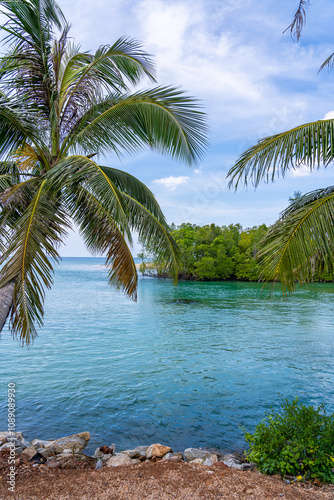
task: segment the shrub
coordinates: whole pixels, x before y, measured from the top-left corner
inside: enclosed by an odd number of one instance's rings
[[[317,478],[321,481],[334,483],[334,414],[326,415],[325,405],[321,404],[318,408],[302,405],[297,398],[291,402],[286,399],[282,400],[280,412],[275,412],[271,407],[271,411],[266,413],[266,417],[255,429],[254,434],[245,433],[245,437],[250,447],[246,454],[248,460],[256,463],[259,470],[264,473],[269,474],[293,475],[301,479],[313,479]]]

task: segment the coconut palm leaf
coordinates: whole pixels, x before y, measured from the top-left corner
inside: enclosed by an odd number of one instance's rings
[[[75,155],[77,156],[70,156],[60,161],[53,169],[48,172],[47,179],[51,186],[61,188],[66,188],[72,190],[78,189],[80,186],[90,190],[103,205],[107,211],[121,230],[131,241],[131,235],[127,220],[127,207],[124,201],[123,196],[117,187],[99,165],[87,157]]]
[[[152,251],[159,261],[160,260],[165,261],[176,284],[178,279],[178,272],[181,256],[179,248],[169,233],[168,225],[161,222],[142,205],[135,199],[123,193],[124,198],[127,202],[129,211],[128,219],[130,227],[134,230],[138,232],[139,238],[144,247],[149,244]]]
[[[53,262],[60,260],[57,248],[62,241],[66,230],[70,226],[67,217],[55,196],[51,197],[45,179],[41,184],[30,204],[18,221],[15,234],[0,260],[1,269],[0,276],[0,289],[8,283],[14,280],[15,284],[13,305],[11,315],[12,335],[19,335],[21,341],[29,344],[36,335],[35,323],[40,327],[43,322],[44,287],[50,288],[53,282],[52,276],[53,272]]]
[[[258,254],[262,268],[261,276],[263,280],[272,281],[278,279],[281,283],[283,293],[293,291],[297,279],[300,283],[312,281],[315,271],[323,265],[328,270],[332,268],[334,245],[334,186],[328,188],[314,191],[303,196],[284,211],[281,217],[270,229],[262,242],[262,248]]]
[[[320,67],[319,72],[325,68],[326,66],[329,70],[333,69],[334,65],[334,53],[328,57]]]
[[[330,120],[323,120],[299,126],[291,130],[262,139],[255,145],[245,151],[239,158],[235,165],[229,170],[228,175],[230,179],[229,186],[237,188],[240,182],[247,185],[249,179],[256,188],[261,181],[269,182],[280,176],[284,177],[287,171],[291,169],[296,169],[306,165],[311,171],[320,167],[323,163],[326,167],[333,159],[334,120]]]
[[[284,32],[290,29],[290,33],[292,37],[295,36],[297,41],[298,42],[300,38],[302,30],[306,21],[306,10],[309,5],[310,5],[310,1],[308,0],[300,0],[299,5],[295,13],[294,18],[292,22]]]
[[[15,150],[16,151],[20,150],[25,144],[28,139],[36,145],[38,144],[37,130],[32,121],[26,114],[26,106],[24,110],[21,104],[13,103],[6,97],[0,93],[0,157],[3,159]]]
[[[131,153],[147,145],[154,149],[171,157],[184,161],[189,164],[196,163],[202,156],[207,143],[207,127],[204,114],[198,108],[194,99],[187,96],[181,91],[172,87],[159,87],[154,89],[129,95],[111,96],[98,106],[82,117],[69,134],[69,139],[62,145],[62,154],[70,148],[82,147],[84,151],[96,151],[103,153],[110,151],[119,152],[123,150]]]
[[[60,105],[63,115],[66,114],[68,105],[72,108],[77,99],[82,99],[82,89],[85,88],[87,93],[94,95],[104,89],[108,92],[112,89],[116,91],[126,90],[127,88],[124,78],[134,85],[138,82],[141,77],[146,76],[154,81],[154,66],[152,61],[148,55],[142,50],[141,44],[134,40],[128,38],[122,37],[111,46],[107,45],[99,48],[94,55],[87,53],[81,53],[79,47],[72,46],[71,53],[71,57],[64,61],[65,63],[61,69],[60,78],[61,83],[59,89],[61,96]]]
[[[150,212],[154,215],[157,220],[167,227],[166,220],[154,195],[146,185],[133,176],[126,172],[113,168],[102,166],[100,166],[101,169],[117,187],[123,194],[127,194],[141,204]]]
[[[123,235],[106,209],[90,192],[83,188],[79,188],[75,194],[71,192],[67,200],[71,215],[78,225],[87,247],[93,254],[106,255],[106,265],[108,269],[109,284],[121,287],[128,296],[134,300],[137,300],[137,285],[138,277],[134,261],[129,247]]]

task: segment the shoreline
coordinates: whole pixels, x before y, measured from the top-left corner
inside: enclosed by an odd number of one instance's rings
[[[73,449],[79,446],[86,447],[91,435],[87,432],[61,438],[52,442],[40,440],[25,441],[22,433],[17,432],[10,436],[14,444],[28,445],[15,461],[15,470],[13,486],[10,491],[6,484],[9,450],[3,450],[0,454],[0,475],[3,480],[0,484],[1,499],[13,498],[13,491],[17,500],[76,500],[90,500],[95,497],[104,500],[141,500],[145,498],[149,500],[173,500],[177,499],[188,500],[232,500],[239,499],[296,500],[329,500],[333,498],[334,486],[309,483],[285,483],[280,476],[267,476],[259,472],[249,463],[247,468],[231,466],[217,456],[215,461],[213,452],[210,459],[205,450],[191,449],[185,450],[191,460],[185,461],[181,459],[180,452],[172,452],[168,446],[156,443],[147,447],[139,446],[135,449],[113,454],[116,450],[105,445],[96,450],[94,458],[87,456],[82,451]],[[43,457],[40,452],[44,450],[52,452],[49,457]],[[29,458],[29,453],[38,453],[42,456]],[[197,453],[207,454],[201,458],[194,458]],[[4,440],[6,432],[0,432],[0,440]],[[106,461],[102,460],[109,455]]]

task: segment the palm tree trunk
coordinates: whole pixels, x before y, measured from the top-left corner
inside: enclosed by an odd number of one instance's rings
[[[12,306],[13,300],[13,296],[15,284],[14,280],[5,285],[4,287],[0,289],[0,332],[1,332],[9,313]]]

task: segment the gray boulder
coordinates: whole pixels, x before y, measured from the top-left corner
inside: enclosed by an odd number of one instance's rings
[[[231,454],[227,454],[222,456],[222,462],[229,467],[233,469],[242,470],[246,470],[254,468],[254,464],[246,462],[243,462],[239,455],[237,453],[233,453]]]
[[[47,449],[51,449],[54,454],[58,454],[62,453],[66,449],[70,449],[73,451],[80,451],[86,447],[90,439],[90,433],[88,432],[81,433],[61,438],[52,442],[45,447]]]
[[[184,451],[184,455],[189,462],[191,462],[197,459],[203,459],[203,461],[208,458],[211,459],[212,454],[208,451],[195,448],[189,448]]]
[[[23,438],[23,436],[22,432],[17,432],[5,431],[1,431],[0,434],[0,439],[4,438],[4,436],[7,440],[7,437],[15,437],[15,438],[20,440],[20,442]]]
[[[138,463],[138,461],[136,460],[132,460],[129,456],[129,455],[122,453],[118,453],[106,461],[107,468],[108,467],[114,466],[112,467],[118,466],[131,465],[134,463]]]
[[[184,460],[183,454],[179,452],[175,452],[175,453],[170,452],[163,456],[162,460],[172,461],[175,462],[179,462]]]
[[[46,447],[54,442],[54,440],[47,440],[37,439],[33,439],[30,444],[30,445],[35,447],[36,449],[41,448],[46,448]]]
[[[98,458],[102,458],[104,455],[104,453],[100,451],[100,447],[99,447],[95,450],[94,455],[94,457]]]
[[[210,466],[214,463],[211,461],[212,460],[208,458],[204,460],[203,465],[206,466]]]
[[[22,447],[27,448],[31,446],[30,442],[28,442],[24,437],[21,441],[21,446],[24,446]]]

